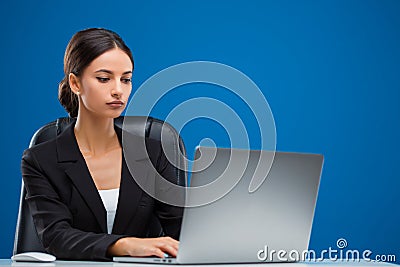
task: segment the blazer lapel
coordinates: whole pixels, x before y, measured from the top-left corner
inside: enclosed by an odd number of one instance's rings
[[[94,215],[102,231],[107,232],[106,212],[103,203],[92,178],[88,169],[85,161],[79,149],[74,133],[74,123],[73,123],[63,131],[56,139],[58,160],[59,163],[65,165],[65,172],[71,180]]]
[[[123,159],[121,181],[119,197],[118,204],[113,227],[112,233],[117,234],[123,234],[128,226],[130,222],[136,213],[137,208],[142,197],[143,192],[136,183],[134,179],[131,175],[127,166]],[[143,175],[146,175],[147,171],[143,169],[143,166],[138,166],[138,169],[144,170]],[[136,165],[136,163],[133,164]]]
[[[133,135],[125,131],[123,137],[121,128],[115,127],[116,132],[123,148],[121,182],[119,199],[112,233],[117,234],[123,234],[132,220],[136,213],[137,208],[144,192],[140,187],[137,182],[142,183],[142,181],[149,181],[148,177],[151,172],[148,165],[149,161],[147,154],[143,149],[144,139]],[[122,144],[122,139],[124,140]]]

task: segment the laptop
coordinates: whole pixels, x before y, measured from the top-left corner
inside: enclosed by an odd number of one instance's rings
[[[226,181],[216,183],[204,199],[210,203],[185,208],[181,227],[179,251],[176,258],[138,257],[113,257],[114,262],[186,264],[247,263],[274,262],[285,262],[302,260],[297,255],[301,256],[308,248],[323,162],[323,155],[313,154],[219,148],[197,147],[192,173],[190,187],[200,187],[216,181]],[[202,196],[188,191],[187,201],[191,203],[200,202]],[[232,188],[224,195],[218,198],[215,193],[227,188],[233,184]],[[249,190],[249,184],[256,180],[259,184],[255,190]],[[286,251],[286,255],[277,255],[280,250]],[[259,171],[261,165],[266,171]],[[211,195],[211,199],[205,199]]]

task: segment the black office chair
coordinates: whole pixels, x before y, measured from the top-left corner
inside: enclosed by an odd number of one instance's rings
[[[115,118],[114,123],[121,128],[124,121],[127,129],[137,135],[143,136],[144,134],[151,139],[161,140],[161,131],[164,127],[162,139],[164,148],[170,151],[169,156],[173,150],[174,161],[183,167],[185,163],[186,152],[184,144],[180,136],[174,128],[169,124],[163,121],[151,117],[137,116],[132,116],[122,117]],[[19,209],[14,244],[13,255],[19,253],[32,251],[39,252],[45,252],[42,244],[38,236],[27,202],[25,201],[26,191],[23,182],[22,183]],[[49,123],[40,128],[32,137],[29,147],[39,144],[45,141],[53,139],[75,120],[74,118],[60,118],[55,121]],[[147,236],[151,237],[162,236],[163,234],[161,226],[156,216],[154,215],[150,225],[150,229]],[[187,179],[187,173],[176,167],[176,184],[185,186]],[[142,132],[145,127],[145,133]]]

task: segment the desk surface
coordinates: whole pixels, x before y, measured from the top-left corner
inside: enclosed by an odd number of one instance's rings
[[[127,263],[105,262],[76,261],[56,261],[52,263],[39,263],[17,262],[13,262],[9,259],[0,259],[0,266],[30,267],[73,267],[78,266],[97,267],[126,267],[143,266],[147,267],[160,266],[173,266],[175,265],[159,264],[137,264]],[[372,266],[370,267],[379,266],[391,266],[393,267],[398,265],[380,262],[337,262],[325,261],[323,262],[293,263],[271,263],[249,264],[229,264],[207,265],[183,265],[186,266],[200,267],[205,266],[209,267],[216,266],[220,267],[227,266],[232,266],[236,267],[247,266],[257,266],[280,267],[287,267],[306,266],[310,267],[325,266]]]

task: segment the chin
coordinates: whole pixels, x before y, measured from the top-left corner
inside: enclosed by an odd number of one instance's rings
[[[117,114],[113,116],[110,117],[114,119],[117,118],[121,116],[121,113]]]
[[[120,116],[121,116],[122,112],[122,111],[120,112],[114,111],[112,112],[108,112],[105,114],[104,115],[105,117],[114,119]]]

